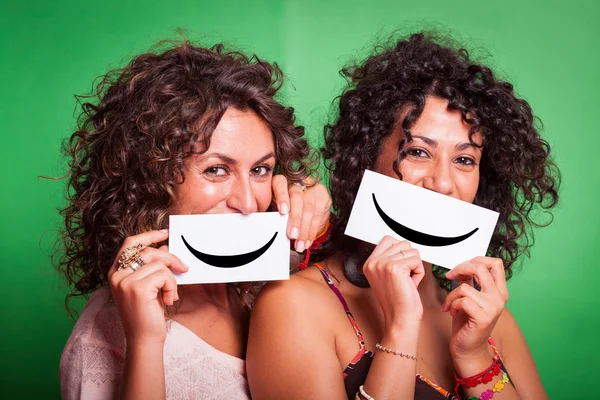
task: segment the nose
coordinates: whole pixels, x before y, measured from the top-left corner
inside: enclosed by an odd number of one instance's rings
[[[423,180],[423,187],[441,194],[452,196],[455,192],[455,183],[453,178],[451,165],[447,162],[439,161],[432,166]]]
[[[234,183],[227,203],[229,207],[237,212],[244,214],[248,214],[259,211],[251,180],[249,176],[242,178],[236,179],[235,183]]]

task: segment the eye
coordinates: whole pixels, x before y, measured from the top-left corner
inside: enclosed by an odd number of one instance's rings
[[[425,158],[429,157],[429,155],[426,150],[419,148],[410,148],[405,150],[405,153],[409,156],[416,158]]]
[[[269,175],[272,171],[273,167],[266,165],[260,165],[262,166],[257,166],[253,168],[252,168],[250,172],[252,176],[260,177],[264,177]]]
[[[470,157],[462,156],[460,157],[458,157],[455,161],[460,164],[467,166],[472,166],[476,165],[476,163],[474,159]]]
[[[203,173],[211,177],[218,177],[227,175],[229,172],[228,168],[225,166],[220,166],[216,165],[218,166],[212,166],[204,170]]]

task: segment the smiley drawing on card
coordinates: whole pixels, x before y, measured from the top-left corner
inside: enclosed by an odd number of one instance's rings
[[[188,250],[199,260],[209,265],[220,268],[236,268],[247,264],[255,260],[265,253],[275,240],[279,232],[275,232],[273,236],[265,245],[258,249],[244,254],[218,255],[200,252],[189,244],[185,239],[183,235],[181,235],[181,239]]]
[[[466,234],[454,237],[445,237],[432,235],[409,228],[394,220],[385,213],[378,204],[374,192],[372,196],[375,207],[380,217],[393,231],[406,240],[425,246],[436,247],[447,246],[456,244],[471,237],[471,236],[480,229],[476,228]]]
[[[363,176],[346,229],[345,234],[377,245],[384,236],[388,235],[411,242],[412,247],[418,249],[423,260],[449,269],[476,256],[485,256],[498,219],[498,213],[493,211],[380,174],[366,170]]]
[[[169,251],[190,268],[185,274],[175,275],[178,284],[243,282],[289,279],[290,244],[286,234],[287,216],[283,216],[276,212],[262,212],[248,215],[232,214],[171,215],[169,230]]]

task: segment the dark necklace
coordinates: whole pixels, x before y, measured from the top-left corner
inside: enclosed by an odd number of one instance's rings
[[[344,271],[345,275],[349,282],[356,286],[363,288],[371,287],[368,281],[364,275],[358,271],[359,264],[365,261],[365,258],[362,258],[354,254],[349,254],[351,255],[346,256],[343,263],[344,267]]]

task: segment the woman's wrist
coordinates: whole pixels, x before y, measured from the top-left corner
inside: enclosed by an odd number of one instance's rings
[[[421,323],[421,318],[416,316],[412,318],[405,318],[394,321],[386,325],[382,339],[382,345],[384,341],[385,343],[395,342],[399,340],[404,342],[405,341],[417,340],[419,334]]]
[[[143,341],[139,341],[128,342],[126,352],[125,363],[122,374],[121,389],[121,393],[120,398],[125,400],[142,398],[147,399],[165,399],[164,350],[164,343],[155,340]]]
[[[493,355],[491,355],[487,347],[483,347],[475,351],[465,354],[451,352],[455,370],[458,376],[462,377],[466,377],[474,375],[487,368],[489,368],[493,361]]]
[[[386,322],[385,327],[385,331],[390,333],[394,333],[396,331],[419,330],[421,325],[422,317],[422,312],[415,311],[414,313],[404,313],[400,316],[391,318]]]
[[[147,338],[138,337],[129,339],[127,339],[126,343],[127,351],[130,351],[138,353],[141,352],[162,352],[164,348],[164,345],[166,338],[159,337],[155,338]]]

